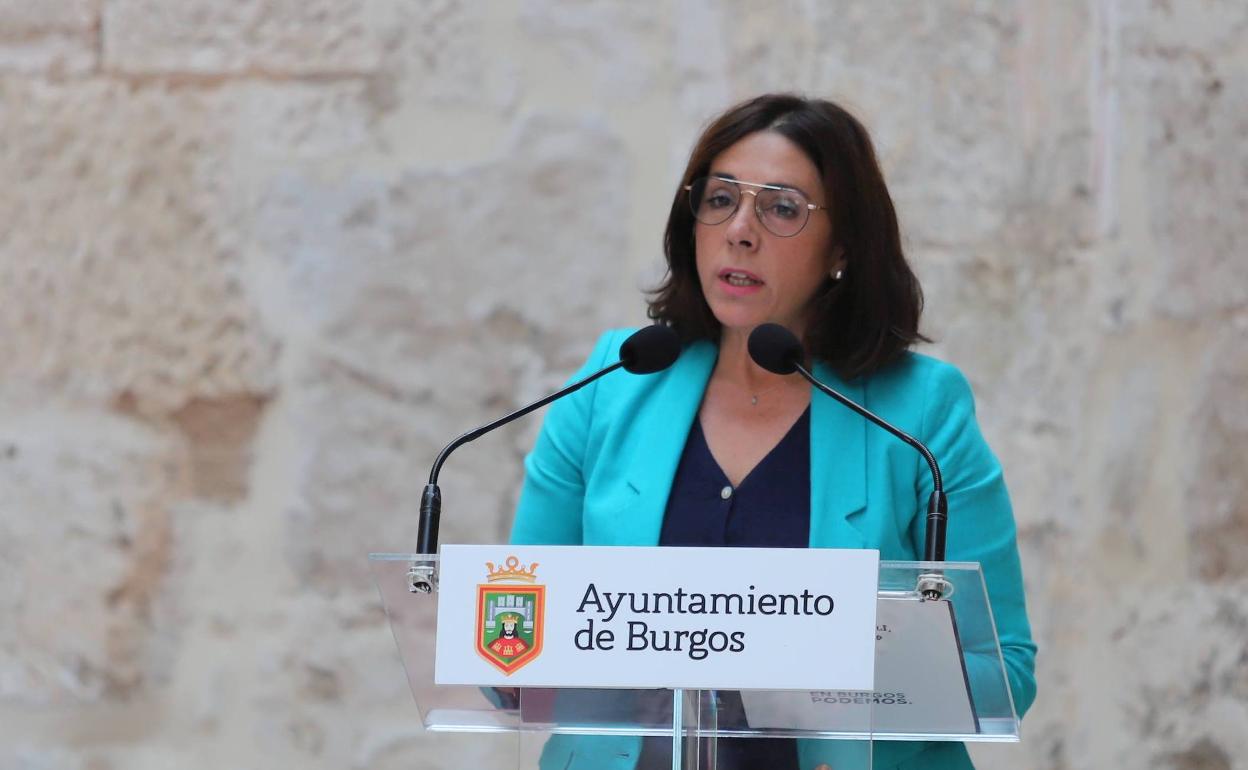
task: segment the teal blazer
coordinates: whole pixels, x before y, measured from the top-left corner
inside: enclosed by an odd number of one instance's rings
[[[717,347],[707,341],[690,345],[671,368],[652,376],[613,372],[551,406],[533,450],[525,460],[526,474],[512,531],[513,543],[657,546],[674,475],[717,357]],[[964,376],[952,365],[909,352],[897,362],[866,378],[845,382],[828,366],[816,362],[815,376],[928,445],[941,466],[950,509],[946,557],[951,561],[975,561],[982,565],[1017,713],[1022,714],[1035,698],[1034,646],[1026,613],[1013,516],[1000,465],[982,437],[976,421],[972,393]],[[811,497],[810,547],[877,548],[883,560],[914,560],[923,557],[926,503],[933,487],[927,465],[916,451],[831,399],[813,392],[810,429]],[[563,770],[635,767],[640,738],[556,735],[546,745],[540,766]],[[959,770],[973,766],[960,743],[877,743],[873,760],[876,768]],[[801,770],[823,763],[850,765],[844,753],[855,749],[851,741],[800,741]],[[618,348],[631,329],[605,333],[576,379],[618,361]]]

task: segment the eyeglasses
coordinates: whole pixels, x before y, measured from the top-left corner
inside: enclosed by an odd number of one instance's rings
[[[812,211],[828,208],[810,202],[805,195],[795,189],[776,185],[749,183],[725,177],[712,176],[698,179],[683,188],[689,192],[689,203],[694,217],[704,225],[718,225],[730,219],[737,210],[743,193],[754,196],[754,209],[761,224],[770,232],[779,237],[791,237],[796,235],[806,226]]]

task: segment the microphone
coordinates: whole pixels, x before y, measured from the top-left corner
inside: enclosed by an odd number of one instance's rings
[[[921,453],[932,474],[934,488],[928,502],[925,561],[945,561],[947,513],[947,500],[944,492],[942,476],[936,459],[923,443],[818,380],[804,366],[805,350],[795,335],[783,326],[771,322],[756,327],[751,333],[747,343],[749,354],[757,365],[775,374],[785,375],[797,372],[815,387],[873,423],[886,430]]]
[[[631,335],[621,345],[619,353],[621,366],[627,371],[633,374],[648,374],[660,372],[672,365],[680,355],[681,349],[678,335],[672,328],[664,325],[653,325],[641,329]]]
[[[678,334],[668,326],[653,325],[637,330],[620,345],[618,361],[556,392],[485,425],[462,434],[444,447],[434,461],[427,484],[422,493],[418,534],[418,555],[432,557],[437,551],[441,501],[441,494],[437,482],[442,466],[451,452],[460,446],[530,413],[537,409],[574,392],[620,367],[633,374],[650,374],[664,370],[676,361],[682,351]],[[409,575],[409,590],[429,594],[434,589],[436,569],[431,558],[414,563]]]

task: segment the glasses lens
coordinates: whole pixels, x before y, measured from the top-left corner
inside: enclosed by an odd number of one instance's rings
[[[727,220],[735,211],[739,202],[740,192],[736,185],[732,182],[714,178],[702,178],[695,181],[690,188],[690,204],[693,215],[699,222],[709,225],[717,225]]]
[[[799,192],[791,190],[761,189],[756,198],[756,209],[761,222],[769,231],[778,236],[787,237],[795,235],[803,229],[807,222],[810,212],[807,199]]]

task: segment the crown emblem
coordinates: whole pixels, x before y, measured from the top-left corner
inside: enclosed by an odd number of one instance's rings
[[[539,563],[533,562],[527,569],[523,567],[517,557],[513,555],[508,557],[503,565],[496,568],[493,562],[486,562],[487,572],[487,582],[513,581],[517,582],[534,583],[536,579],[535,571]]]

